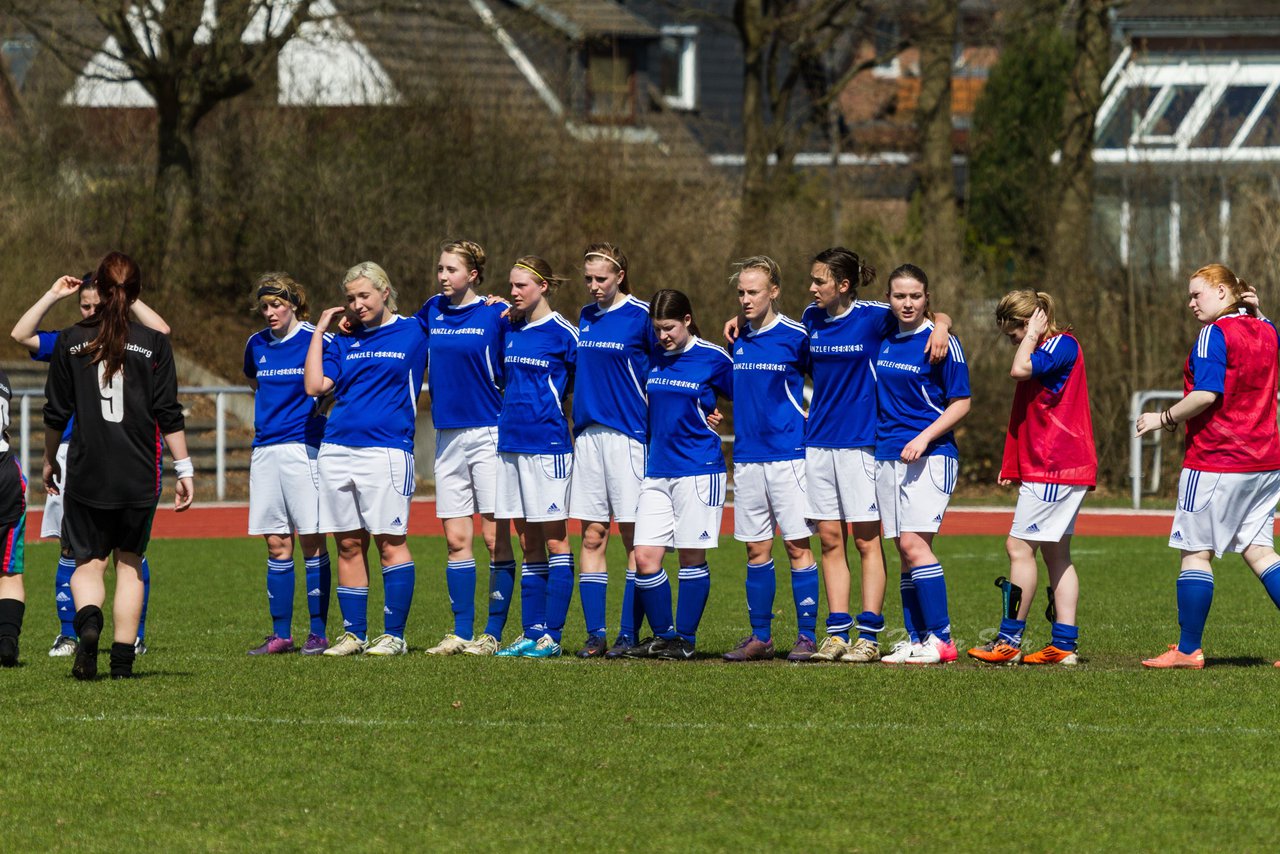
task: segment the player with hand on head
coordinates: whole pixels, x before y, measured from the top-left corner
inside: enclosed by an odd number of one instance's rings
[[[802,404],[804,379],[809,370],[809,338],[804,326],[776,311],[782,277],[777,263],[767,256],[755,256],[738,262],[733,279],[744,320],[733,348],[735,538],[745,544],[747,555],[746,594],[751,633],[723,658],[729,662],[763,660],[773,658],[772,620],[777,577],[772,556],[775,529],[781,533],[790,563],[790,578],[798,625],[797,647],[812,647],[815,641],[820,579],[809,541],[815,530],[807,517],[804,434],[806,414]]]
[[[573,557],[567,536],[569,486],[573,462],[571,437],[563,403],[572,386],[579,331],[551,307],[548,297],[566,281],[555,275],[547,260],[528,254],[516,260],[509,274],[512,308],[521,318],[507,337],[504,355],[506,386],[498,432],[497,518],[514,520],[522,551],[521,592],[523,635],[496,654],[502,657],[552,658],[561,655],[562,633],[572,598],[574,582]]]
[[[317,459],[326,421],[318,411],[319,401],[305,393],[304,366],[314,328],[310,322],[306,290],[287,273],[277,272],[260,275],[254,287],[254,305],[268,326],[247,339],[242,370],[255,391],[255,431],[250,472],[249,534],[263,536],[268,552],[266,584],[269,611],[273,628],[262,644],[248,651],[250,655],[291,653],[299,648],[293,642],[292,624],[295,587],[294,548],[295,531],[302,551],[310,619],[309,635],[300,650],[303,655],[318,655],[328,648],[327,627],[332,572],[324,534],[320,532]]]
[[[81,320],[91,318],[102,301],[91,271],[82,277],[62,276],[22,315],[11,332],[12,338],[29,351],[34,361],[50,362],[59,332],[38,329],[46,315],[58,302],[69,297],[77,297]],[[55,575],[55,604],[61,629],[49,651],[49,657],[68,657],[75,654],[77,642],[72,625],[76,609],[69,582],[76,566],[73,557],[64,551],[60,556]],[[55,492],[47,493],[41,524],[41,538],[61,538],[64,481],[60,482]],[[141,565],[144,595],[135,650],[138,655],[146,653],[145,630],[150,587],[150,567],[147,558],[143,555]],[[138,298],[129,310],[132,318],[143,325],[167,335],[171,330],[160,316]],[[57,452],[59,468],[65,481],[67,451],[74,420],[67,425]]]
[[[1054,300],[1048,293],[1017,289],[1003,296],[994,311],[997,326],[1016,348],[1009,376],[1017,382],[999,477],[1000,485],[1020,484],[1012,529],[1005,544],[1010,563],[1009,579],[1000,579],[1005,607],[997,637],[984,645],[967,650],[970,657],[990,664],[1071,665],[1078,663],[1076,614],[1080,582],[1069,551],[1075,522],[1086,493],[1096,485],[1097,465],[1083,352],[1070,327],[1058,324]],[[1023,656],[1022,639],[1037,583],[1036,550],[1043,552],[1049,579],[1050,642],[1043,649]]]
[[[635,595],[634,531],[640,486],[644,476],[647,433],[647,397],[643,387],[654,353],[660,350],[649,315],[649,305],[631,295],[627,256],[612,243],[600,242],[587,246],[583,264],[584,282],[594,301],[581,308],[578,324],[579,338],[573,402],[574,462],[570,490],[570,514],[583,525],[579,588],[588,637],[578,656],[618,658],[637,642],[640,610]],[[606,614],[608,571],[606,556],[610,518],[616,521],[627,559],[626,579],[621,604],[621,626],[612,648],[606,646]]]
[[[185,511],[193,499],[193,468],[188,455],[172,349],[166,335],[130,320],[130,310],[141,292],[141,274],[136,262],[120,252],[105,255],[93,277],[102,301],[93,315],[59,334],[55,344],[46,385],[44,481],[48,492],[58,491],[62,467],[56,456],[64,429],[75,418],[68,451],[62,530],[63,547],[77,561],[70,585],[78,609],[72,624],[79,642],[71,672],[78,680],[96,677],[99,638],[104,625],[105,573],[108,558],[114,556],[116,573],[110,665],[112,678],[128,678],[133,672],[138,625],[145,597],[141,569],[160,492],[161,436],[175,457],[175,510]]]
[[[1141,414],[1136,424],[1137,437],[1160,428],[1172,432],[1185,423],[1186,448],[1169,546],[1180,551],[1181,561],[1176,592],[1180,638],[1166,652],[1142,662],[1145,667],[1200,669],[1204,666],[1202,639],[1214,592],[1213,557],[1236,551],[1259,578],[1272,601],[1280,608],[1280,557],[1274,547],[1274,511],[1280,496],[1280,437],[1277,430],[1277,361],[1280,344],[1274,324],[1256,314],[1252,288],[1222,264],[1210,264],[1194,272],[1188,285],[1189,309],[1203,326],[1184,366],[1184,398],[1162,412]]]
[[[662,351],[655,355],[646,382],[649,405],[649,435],[646,471],[639,497],[635,535],[636,592],[654,634],[627,651],[627,657],[690,660],[696,655],[696,633],[709,596],[710,577],[705,550],[718,547],[727,473],[719,436],[707,422],[719,398],[733,400],[733,360],[723,349],[700,338],[688,297],[678,290],[658,290],[651,301],[650,314]],[[676,550],[680,566],[678,606],[673,616],[671,587],[662,563],[667,550]]]
[[[484,278],[485,252],[478,243],[457,238],[441,245],[436,276],[442,292],[425,301],[416,316],[428,329],[428,379],[432,417],[437,434],[434,468],[437,516],[442,519],[448,552],[445,579],[454,619],[454,630],[425,652],[432,655],[492,655],[498,650],[514,590],[515,566],[508,519],[496,520],[498,422],[502,407],[503,355],[510,325],[503,315],[508,305],[487,300],[476,293]],[[482,535],[489,552],[490,583],[488,622],[482,635],[474,636],[476,571],[473,514],[480,513]]]
[[[363,262],[346,271],[342,286],[347,306],[327,309],[320,316],[311,335],[304,368],[305,393],[315,398],[333,392],[334,402],[317,459],[320,492],[319,531],[334,534],[338,549],[338,601],[344,622],[344,634],[322,653],[327,656],[373,655],[380,656],[404,655],[408,649],[404,636],[417,574],[407,540],[410,505],[416,482],[413,451],[418,397],[427,360],[427,329],[418,319],[396,315],[396,293],[385,271],[374,262]],[[367,551],[371,537],[378,550],[384,585],[384,633],[371,642],[367,640],[369,571]],[[328,328],[346,311],[353,322],[351,335],[327,339]]]
[[[952,430],[970,411],[969,373],[960,341],[950,338],[946,359],[931,365],[928,340],[934,325],[928,314],[930,298],[926,273],[912,264],[903,264],[889,275],[887,297],[899,330],[880,345],[875,363],[878,416],[876,431],[876,496],[885,537],[895,541],[901,561],[901,590],[905,625],[910,640],[901,641],[881,660],[888,664],[926,665],[951,662],[958,658],[951,631],[944,571],[932,549],[933,539],[940,527],[958,476],[958,453]]]

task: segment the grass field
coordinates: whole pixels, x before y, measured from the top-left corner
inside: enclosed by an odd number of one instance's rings
[[[1280,833],[1276,736],[1280,616],[1239,559],[1224,561],[1206,643],[1210,665],[1202,672],[1142,672],[1137,661],[1175,639],[1174,554],[1155,539],[1092,539],[1079,542],[1083,665],[1074,670],[982,669],[963,662],[940,669],[768,664],[727,665],[716,659],[746,631],[741,547],[727,540],[712,556],[713,590],[699,642],[709,657],[694,663],[433,659],[420,653],[452,625],[443,588],[443,541],[413,540],[420,575],[409,637],[414,653],[402,659],[248,659],[243,653],[266,633],[263,547],[252,540],[155,542],[149,645],[135,681],[81,684],[69,678],[69,661],[44,655],[56,629],[52,603],[53,547],[29,547],[23,667],[1,672],[5,769],[0,814],[4,850],[593,850],[952,850],[1271,849]],[[1005,571],[1000,537],[942,537],[939,552],[948,571],[952,617],[962,646],[999,621],[995,576]],[[780,575],[775,632],[785,642],[795,634],[788,582]],[[576,648],[583,630],[576,595],[565,640]],[[1047,640],[1037,604],[1028,643]],[[900,626],[896,587],[891,586],[888,625]],[[369,610],[379,628],[376,581]]]

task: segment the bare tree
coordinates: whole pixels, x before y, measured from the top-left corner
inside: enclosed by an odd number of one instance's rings
[[[192,259],[200,233],[197,129],[214,108],[251,90],[274,68],[280,53],[305,23],[322,19],[315,11],[319,0],[144,0],[134,3],[107,0],[0,0],[0,10],[14,16],[49,54],[76,75],[86,74],[111,82],[138,82],[156,104],[156,168],[155,191],[157,221],[164,224],[164,241],[157,251],[162,260]],[[100,63],[87,64],[110,43],[122,72],[114,75]]]
[[[959,0],[929,0],[916,34],[920,55],[920,91],[916,113],[920,154],[917,167],[918,191],[922,230],[922,252],[926,262],[949,287],[949,293],[958,298],[963,281],[961,273],[961,244],[952,160],[952,72],[959,19]]]

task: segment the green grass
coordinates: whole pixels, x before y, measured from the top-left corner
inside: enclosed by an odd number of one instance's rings
[[[1084,664],[1075,670],[983,669],[965,663],[917,672],[874,666],[692,663],[432,659],[419,653],[451,627],[442,579],[443,541],[411,541],[421,569],[409,636],[416,653],[402,659],[247,659],[243,652],[265,634],[264,549],[247,540],[154,542],[150,654],[139,661],[137,681],[81,684],[69,678],[69,662],[44,656],[56,629],[51,598],[54,549],[44,544],[28,549],[28,612],[21,668],[2,672],[4,794],[0,807],[5,850],[457,850],[672,850],[779,849],[877,851],[921,846],[959,851],[1272,848],[1280,830],[1275,740],[1280,618],[1239,558],[1223,560],[1208,639],[1210,666],[1202,672],[1141,672],[1137,660],[1176,638],[1174,598],[1175,555],[1156,539],[1082,539],[1076,552],[1084,589],[1081,613]],[[953,621],[962,644],[998,623],[998,594],[991,579],[1005,570],[1000,537],[942,537],[939,551],[948,572]],[[713,589],[699,645],[713,655],[730,648],[746,628],[741,547],[726,539],[712,555]],[[784,641],[795,635],[789,585],[780,574],[775,633]],[[576,597],[565,639],[576,648],[583,627]],[[1047,640],[1037,604],[1028,643]],[[901,624],[893,585],[886,614],[891,627]],[[378,626],[377,582],[369,606]]]

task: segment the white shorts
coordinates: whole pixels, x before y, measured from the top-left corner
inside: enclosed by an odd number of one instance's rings
[[[1186,551],[1213,551],[1218,558],[1227,552],[1242,552],[1251,545],[1271,547],[1274,539],[1273,524],[1275,508],[1280,496],[1280,471],[1249,473],[1215,473],[1183,469],[1180,476],[1178,499],[1168,546]]]
[[[437,430],[435,464],[436,516],[443,519],[470,516],[475,513],[494,514],[497,482],[497,428],[493,426]]]
[[[570,493],[570,514],[573,518],[588,521],[608,522],[612,518],[619,522],[634,522],[646,463],[646,448],[641,442],[619,431],[598,425],[592,425],[584,430],[575,441]]]
[[[56,494],[47,493],[42,517],[40,537],[45,538],[51,538],[60,539],[63,513],[63,490],[65,490],[67,458],[69,443],[63,442],[59,446],[55,456],[62,476],[54,482],[60,491]]]
[[[674,478],[646,477],[642,483],[638,506],[634,541],[634,545],[661,546],[670,549],[708,549],[717,547],[723,511],[726,480],[725,473]]]
[[[847,449],[807,448],[805,457],[808,507],[807,517],[812,520],[839,520],[847,522],[874,521],[880,518],[876,495],[876,464],[872,447]]]
[[[1074,523],[1089,487],[1025,481],[1021,484],[1010,535],[1023,541],[1055,543],[1074,533]]]
[[[320,490],[319,529],[325,533],[365,530],[372,534],[407,534],[410,500],[416,486],[413,454],[399,449],[352,447],[323,442],[318,455]]]
[[[904,532],[933,533],[939,530],[957,480],[958,464],[956,459],[936,454],[908,463],[899,460],[877,461],[876,491],[885,538],[895,538]]]
[[[568,508],[569,488],[573,459],[572,454],[527,454],[500,452],[498,458],[497,494],[495,518],[523,519],[529,522],[564,521],[569,517]]]
[[[775,525],[784,540],[808,539],[816,530],[807,517],[806,466],[804,459],[734,464],[734,538],[743,542],[761,542],[773,539]]]
[[[286,443],[253,448],[250,468],[249,535],[288,535],[295,531],[300,534],[314,534],[320,532],[319,509],[319,478],[316,461],[318,450],[303,443]]]

